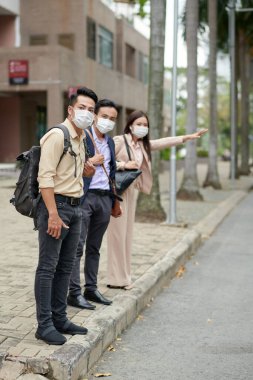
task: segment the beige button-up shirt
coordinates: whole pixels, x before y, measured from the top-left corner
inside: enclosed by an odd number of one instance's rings
[[[84,135],[80,137],[77,134],[74,128],[67,118],[62,124],[66,126],[70,133],[70,139],[73,151],[76,153],[76,158],[70,155],[69,150],[63,157],[60,163],[59,163],[64,147],[64,133],[58,128],[54,128],[44,135],[40,141],[41,151],[41,157],[40,159],[38,176],[39,188],[54,188],[54,193],[78,198],[83,195],[83,165],[85,158],[85,153],[83,141]],[[75,174],[75,158],[76,160],[76,177]]]

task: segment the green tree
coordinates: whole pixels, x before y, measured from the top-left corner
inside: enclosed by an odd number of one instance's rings
[[[186,133],[189,134],[196,132],[197,122],[197,81],[198,77],[197,54],[197,42],[199,7],[199,0],[187,0],[186,5],[186,10],[185,14],[186,20],[186,33],[187,55],[187,116]],[[187,141],[187,151],[185,161],[183,181],[178,192],[178,198],[182,199],[199,200],[203,199],[199,191],[199,187],[197,175],[197,164],[196,141]]]
[[[148,112],[150,123],[151,138],[156,139],[160,137],[160,132],[162,123],[163,103],[163,92],[164,70],[164,56],[165,32],[166,0],[150,1],[151,10],[150,15],[151,26],[150,31],[150,45],[149,68],[149,84],[148,107]],[[152,165],[153,185],[152,190],[150,195],[140,194],[138,201],[137,215],[143,217],[151,217],[160,220],[165,219],[165,214],[160,201],[159,176],[160,156],[160,152],[152,152]]]
[[[204,187],[211,186],[216,189],[220,189],[221,185],[219,179],[217,164],[217,136],[218,132],[217,115],[217,71],[216,67],[217,55],[217,0],[208,0],[208,13],[209,35],[209,137],[209,145],[208,168],[206,178],[203,185]]]
[[[239,129],[237,125],[240,122],[237,119],[236,128],[236,137],[239,133],[241,134],[240,139],[241,143],[240,147],[241,157],[241,166],[239,171],[238,167],[238,160],[237,155],[239,151],[238,146],[238,137],[236,143],[236,177],[240,174],[249,174],[249,142],[248,138],[249,132],[249,98],[250,94],[249,83],[249,67],[250,51],[253,45],[253,13],[250,9],[252,6],[252,0],[242,0],[238,3],[242,7],[250,10],[246,12],[236,12],[236,83],[240,82],[241,86],[239,87],[241,91],[240,102],[240,120],[241,128]],[[218,0],[218,17],[217,21],[218,29],[218,49],[224,52],[228,52],[228,15],[227,8],[229,4],[229,0]],[[200,30],[205,28],[207,24],[207,4],[206,0],[200,0]],[[236,120],[238,117],[238,101],[237,99],[236,114]],[[238,86],[236,86],[236,95],[238,91]],[[238,94],[235,98],[238,99]]]
[[[239,170],[239,174],[246,175],[250,174],[249,161],[249,133],[250,129],[249,122],[249,111],[250,81],[250,41],[242,29],[240,29],[238,38],[239,44],[239,72],[241,84],[241,105],[240,109],[241,131],[241,164]]]

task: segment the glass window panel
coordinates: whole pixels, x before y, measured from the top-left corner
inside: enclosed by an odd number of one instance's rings
[[[96,23],[91,18],[87,18],[87,56],[92,59],[96,60]]]
[[[109,68],[113,68],[113,34],[108,30],[101,26],[99,26],[99,62]]]

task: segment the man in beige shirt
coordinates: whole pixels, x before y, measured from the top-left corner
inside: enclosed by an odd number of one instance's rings
[[[80,234],[81,222],[80,198],[83,194],[83,172],[85,157],[84,140],[84,134],[83,130],[91,125],[93,121],[95,105],[97,101],[97,96],[93,91],[84,87],[77,90],[76,94],[71,96],[68,108],[68,116],[63,124],[69,132],[71,145],[67,152],[63,155],[64,143],[64,132],[58,128],[51,129],[41,140],[41,157],[39,166],[38,181],[42,197],[38,207],[38,213],[37,222],[39,234],[39,260],[35,280],[35,292],[38,327],[35,336],[49,344],[59,345],[66,343],[66,338],[61,334],[87,334],[87,328],[75,325],[67,319],[67,296],[69,281],[75,257]]]

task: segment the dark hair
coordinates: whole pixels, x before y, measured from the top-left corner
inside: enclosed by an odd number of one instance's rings
[[[116,104],[112,101],[108,99],[101,99],[96,103],[95,107],[95,111],[94,109],[95,114],[99,114],[98,113],[100,109],[100,108],[105,107],[109,107],[114,108],[117,112],[118,114],[119,110]]]
[[[137,110],[135,111],[134,111],[128,116],[126,125],[124,129],[124,133],[130,133],[132,136],[132,132],[130,128],[130,127],[136,119],[141,118],[139,117],[144,117],[147,119],[148,127],[148,134],[142,139],[144,148],[146,151],[148,155],[150,162],[151,160],[151,151],[149,137],[149,121],[148,117],[143,111]]]
[[[78,96],[81,95],[91,98],[95,103],[96,104],[98,100],[98,98],[95,92],[92,90],[86,87],[80,87],[82,88],[78,88],[75,94],[72,94],[69,99],[69,104],[70,106],[74,106],[74,105],[77,101]]]

